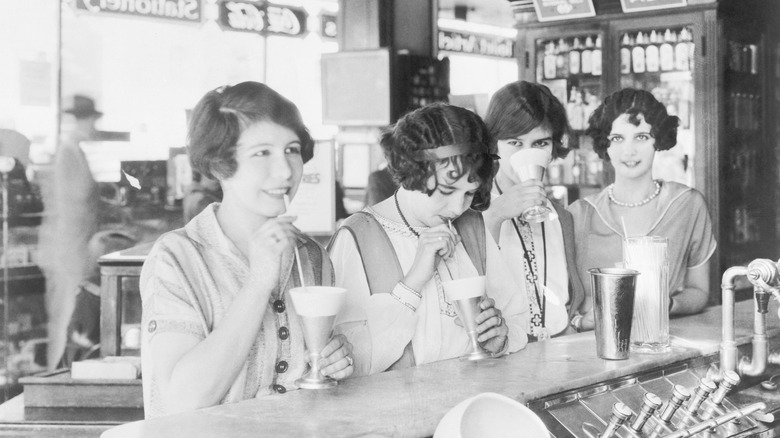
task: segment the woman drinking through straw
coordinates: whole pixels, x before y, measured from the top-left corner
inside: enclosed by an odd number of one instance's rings
[[[151,417],[241,400],[295,389],[295,382],[306,370],[306,355],[300,319],[290,304],[287,291],[299,285],[333,285],[333,270],[325,249],[293,227],[293,217],[285,217],[285,196],[294,196],[301,180],[303,165],[313,155],[313,142],[295,105],[267,86],[256,82],[246,82],[209,91],[196,106],[189,128],[188,150],[193,167],[205,176],[219,181],[225,196],[221,203],[213,203],[181,229],[165,234],[156,243],[144,265],[140,283],[143,306],[142,357],[145,415]],[[325,346],[319,363],[323,374],[342,380],[353,373],[350,342],[338,334]],[[296,247],[301,257],[293,256]],[[296,259],[302,262],[298,270]]]
[[[465,355],[470,346],[469,338],[451,300],[445,294],[443,285],[447,280],[486,276],[486,295],[479,304],[481,310],[476,317],[478,340],[484,350],[494,355],[518,351],[527,344],[528,305],[524,295],[516,293],[516,286],[479,212],[489,206],[492,182],[496,169],[495,146],[491,146],[486,126],[476,114],[463,108],[442,104],[434,104],[407,114],[382,135],[381,142],[391,174],[400,187],[393,196],[348,218],[334,237],[329,248],[336,274],[336,285],[348,289],[347,303],[336,321],[337,330],[345,335],[354,346],[356,373],[366,375]]]
[[[599,193],[574,202],[568,209],[574,217],[578,272],[584,284],[589,284],[588,269],[596,267],[611,267],[623,261],[622,241],[625,237],[654,235],[668,238],[670,313],[679,315],[699,312],[705,307],[709,294],[709,260],[716,248],[710,217],[703,196],[696,190],[681,184],[653,179],[652,168],[656,151],[663,151],[675,146],[679,119],[667,114],[665,106],[646,90],[623,89],[607,97],[591,116],[586,133],[594,139],[594,149],[601,158],[611,162],[615,170],[615,182]],[[575,316],[573,323],[582,329],[593,329],[592,303],[589,296],[583,307],[584,314]],[[621,223],[621,217],[625,220],[625,232]]]

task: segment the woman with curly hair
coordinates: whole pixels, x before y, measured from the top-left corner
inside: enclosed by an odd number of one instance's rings
[[[495,147],[491,146],[486,126],[479,116],[465,109],[445,104],[433,104],[407,114],[382,135],[380,142],[388,162],[388,167],[399,187],[393,196],[348,218],[332,239],[329,249],[336,275],[336,284],[348,290],[347,304],[336,320],[337,332],[343,333],[354,347],[356,374],[371,374],[461,356],[469,350],[469,339],[442,287],[443,280],[486,275],[486,296],[480,302],[481,313],[476,317],[478,340],[484,349],[494,355],[517,351],[525,347],[528,307],[524,296],[515,292],[516,286],[488,232],[480,213],[489,206],[493,178],[497,169]]]
[[[140,281],[142,304],[142,358],[145,416],[152,417],[295,390],[295,382],[307,369],[302,322],[289,301],[289,289],[302,285],[333,285],[333,270],[325,249],[293,226],[294,217],[286,216],[285,196],[294,197],[301,180],[304,163],[313,157],[313,142],[296,106],[271,88],[258,82],[244,82],[208,92],[195,107],[188,132],[188,152],[194,168],[204,176],[218,181],[224,194],[221,203],[212,203],[183,227],[159,237],[143,266]],[[353,373],[350,343],[338,334],[322,349],[320,363],[322,373],[342,380]],[[293,257],[296,246],[301,258]]]
[[[655,153],[675,147],[679,118],[667,114],[665,106],[646,90],[623,89],[607,97],[591,116],[586,134],[593,138],[595,150],[601,158],[611,162],[615,170],[615,182],[599,193],[574,202],[569,208],[575,220],[575,238],[577,249],[577,268],[584,284],[590,284],[588,269],[596,267],[611,267],[622,261],[623,221],[629,237],[655,235],[669,238],[668,251],[670,263],[670,314],[675,315],[689,314],[701,311],[707,303],[709,292],[709,261],[717,245],[712,232],[712,224],[703,195],[693,188],[677,183],[653,179],[652,170]],[[593,327],[592,302],[589,296],[583,307],[584,314],[573,318],[573,325],[585,330]]]

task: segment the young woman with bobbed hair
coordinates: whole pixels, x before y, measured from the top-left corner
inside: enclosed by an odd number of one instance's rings
[[[492,182],[496,169],[496,156],[483,121],[471,111],[446,104],[432,104],[407,114],[382,135],[381,142],[393,178],[400,186],[393,196],[348,218],[334,237],[329,248],[336,275],[336,284],[348,290],[346,307],[337,318],[337,331],[344,334],[354,347],[356,374],[369,374],[461,356],[469,350],[469,339],[442,287],[442,281],[485,274],[487,296],[480,301],[481,313],[476,317],[478,338],[484,349],[495,355],[517,351],[526,346],[527,304],[523,296],[515,293],[516,286],[487,230],[479,212],[489,207]]]
[[[333,270],[325,249],[293,227],[293,217],[282,216],[286,210],[284,196],[294,197],[300,182],[304,162],[313,156],[313,143],[295,105],[264,84],[252,81],[209,91],[195,107],[189,128],[188,149],[193,167],[203,175],[219,181],[224,194],[222,202],[211,204],[181,229],[165,234],[156,242],[144,264],[140,281],[143,308],[142,357],[145,415],[151,417],[278,393],[297,388],[294,382],[307,370],[302,325],[288,298],[288,290],[301,284],[293,249],[298,246],[305,285],[333,285]],[[341,380],[353,373],[351,346],[342,335],[332,337],[320,359],[322,373]]]
[[[650,92],[628,88],[618,91],[607,97],[591,116],[586,134],[593,138],[595,150],[601,158],[612,163],[615,170],[615,182],[599,193],[574,202],[569,208],[574,218],[577,250],[577,268],[584,284],[590,284],[588,269],[596,267],[611,267],[622,261],[623,220],[629,237],[654,235],[668,238],[670,297],[670,313],[678,315],[699,312],[706,306],[709,294],[709,261],[716,248],[711,221],[703,195],[693,188],[677,183],[653,179],[652,170],[655,153],[675,146],[679,119],[667,113],[666,108]],[[574,317],[573,325],[587,330],[593,327],[592,302],[590,296],[583,307],[584,315]]]
[[[488,228],[501,249],[501,253],[519,288],[519,292],[528,298],[530,317],[528,331],[530,341],[543,340],[553,336],[571,333],[570,320],[579,309],[586,294],[576,271],[573,219],[566,209],[547,197],[542,181],[534,179],[521,181],[510,164],[510,157],[521,150],[542,149],[547,151],[552,159],[565,157],[570,151],[564,144],[564,139],[570,129],[564,107],[545,85],[524,81],[516,81],[503,86],[491,98],[485,120],[500,157],[500,167],[494,181],[491,206],[484,214]],[[529,223],[519,219],[523,211],[538,205],[548,206],[558,216],[541,223]]]

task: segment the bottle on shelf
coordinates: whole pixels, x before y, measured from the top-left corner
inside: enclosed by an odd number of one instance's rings
[[[659,71],[660,67],[660,56],[658,44],[658,37],[656,31],[652,29],[649,39],[649,43],[645,49],[646,63],[645,61],[646,72],[655,72]]]
[[[578,151],[574,149],[573,154],[573,162],[571,171],[573,184],[580,185],[585,183],[585,174],[584,163]]]
[[[573,86],[570,93],[570,98],[566,105],[567,116],[571,127],[576,130],[581,130],[585,128],[584,113],[584,106],[582,100],[582,94],[577,86]]]
[[[564,39],[559,39],[558,41],[556,53],[556,77],[563,78],[568,77],[569,72],[569,68],[568,45]]]
[[[602,43],[601,36],[597,35],[595,42],[595,47],[592,53],[592,59],[591,63],[592,67],[592,72],[593,76],[600,76],[602,73]]]
[[[580,74],[581,68],[581,53],[582,47],[579,38],[575,37],[573,41],[572,46],[569,52],[569,73],[572,75],[576,75]]]
[[[556,67],[555,44],[551,41],[546,44],[545,48],[544,61],[544,79],[552,79],[556,77]]]
[[[660,65],[660,69],[663,71],[669,71],[674,69],[674,49],[672,45],[675,41],[674,40],[674,35],[670,29],[666,29],[663,38],[663,42],[660,47],[659,51]]]
[[[686,71],[689,69],[689,54],[688,37],[688,33],[687,29],[683,28],[680,32],[678,38],[677,37],[678,42],[675,46],[675,70]]]
[[[621,74],[629,74],[631,71],[631,51],[629,34],[625,33],[621,41],[620,58],[620,70]]]
[[[646,71],[645,58],[645,38],[643,33],[639,32],[636,37],[635,44],[633,48],[631,49],[632,67],[634,73],[643,73]]]
[[[547,175],[548,183],[551,185],[559,185],[563,183],[563,167],[562,162],[563,160],[559,158],[552,161],[548,167]]]
[[[585,40],[584,47],[581,53],[581,72],[584,74],[592,74],[592,52],[594,45],[593,40],[591,36],[587,36]]]

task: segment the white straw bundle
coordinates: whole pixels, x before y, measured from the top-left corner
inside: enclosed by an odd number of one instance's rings
[[[658,345],[668,344],[669,330],[668,325],[668,291],[669,287],[668,278],[667,239],[654,236],[648,236],[625,239],[623,251],[625,267],[639,271],[641,275],[637,277],[634,301],[634,311],[631,337],[633,344]]]

